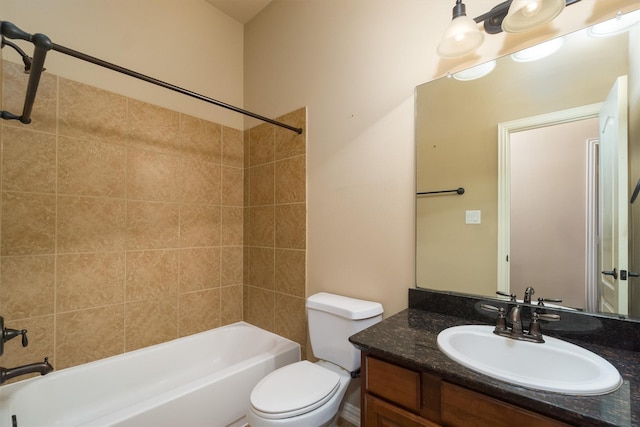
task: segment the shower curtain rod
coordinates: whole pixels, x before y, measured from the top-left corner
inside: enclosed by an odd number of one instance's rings
[[[0,116],[7,120],[17,120],[28,125],[31,121],[31,113],[35,99],[47,52],[53,50],[76,58],[147,82],[236,112],[278,126],[282,127],[302,135],[303,129],[292,126],[257,114],[168,83],[74,50],[54,43],[45,34],[30,34],[23,31],[13,24],[6,21],[0,21],[0,32],[3,38],[2,47],[6,44],[17,50],[21,55],[25,64],[25,72],[30,73],[22,114],[18,116],[7,111],[1,111]],[[33,58],[29,58],[14,45],[4,41],[4,37],[28,41],[34,44]]]

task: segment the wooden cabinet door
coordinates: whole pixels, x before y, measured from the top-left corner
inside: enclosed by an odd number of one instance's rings
[[[364,411],[365,417],[365,427],[440,427],[440,425],[427,420],[384,401],[367,394],[364,399],[365,403],[365,407]]]
[[[478,427],[509,427],[516,426],[539,427],[568,427],[568,425],[544,416],[458,386],[444,382],[442,382],[441,399],[441,421],[444,426],[461,427],[472,425]]]

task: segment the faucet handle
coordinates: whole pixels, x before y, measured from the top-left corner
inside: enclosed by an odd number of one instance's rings
[[[535,339],[538,342],[544,343],[544,338],[543,340],[539,320],[539,314],[536,312],[534,312],[531,317],[531,321],[529,327],[528,335]]]
[[[21,343],[23,347],[29,346],[28,345],[27,330],[25,329],[20,330],[5,328],[2,332],[2,341],[6,342],[20,335],[22,336]]]
[[[498,312],[498,316],[496,320],[496,323],[494,332],[501,332],[506,331],[507,327],[506,326],[506,320],[505,311],[504,307],[497,307],[490,305],[485,304],[481,304],[480,307],[484,310],[489,311],[493,311]]]
[[[544,302],[561,303],[562,301],[562,299],[556,299],[539,297],[538,300],[538,306],[544,306]]]
[[[22,335],[22,346],[25,347],[28,345],[27,333],[26,329],[21,330],[17,330],[4,327],[4,318],[0,315],[0,355],[2,355],[4,351],[4,343],[9,340],[14,338],[19,335]]]
[[[480,307],[485,310],[488,311],[499,311],[499,308],[495,306],[487,304],[481,304]]]
[[[539,313],[536,311],[534,311],[531,316],[531,322],[529,328],[528,335],[533,338],[535,342],[544,343],[544,340],[542,336],[539,320],[554,321],[559,321],[561,316],[554,314]]]
[[[557,321],[561,320],[561,319],[560,315],[555,314],[551,314],[534,312],[532,315],[532,320],[538,320],[553,321]]]
[[[499,295],[507,297],[509,297],[511,302],[516,302],[516,295],[511,293],[508,293],[500,291],[496,291],[496,294]]]

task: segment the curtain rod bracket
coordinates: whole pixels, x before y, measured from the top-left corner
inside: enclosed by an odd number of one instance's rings
[[[16,51],[22,58],[24,65],[24,73],[29,75],[32,65],[32,58],[27,55],[19,46],[14,43],[9,41],[2,35],[1,38],[0,49],[5,47],[5,45],[10,47]]]
[[[0,21],[0,32],[3,36],[14,39],[19,39],[28,41],[34,43],[34,52],[31,64],[24,105],[22,114],[16,119],[25,124],[31,123],[31,114],[41,76],[44,69],[44,64],[47,52],[52,49],[52,44],[50,39],[46,36],[42,34],[37,34],[31,35],[21,30],[12,23],[5,21]],[[14,115],[9,112],[9,119],[13,119]],[[5,118],[4,111],[1,118]]]

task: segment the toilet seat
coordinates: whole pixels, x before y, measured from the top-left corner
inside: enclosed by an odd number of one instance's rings
[[[280,419],[298,416],[314,410],[323,405],[333,397],[339,387],[340,377],[337,373],[307,361],[301,361],[286,366],[271,373],[261,380],[252,391],[250,398],[251,405],[254,411],[262,417],[269,419]]]

